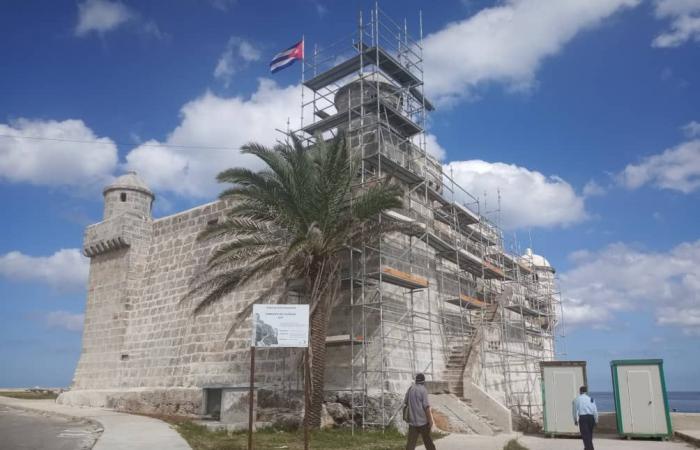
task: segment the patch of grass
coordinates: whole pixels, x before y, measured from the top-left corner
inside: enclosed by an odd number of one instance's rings
[[[529,450],[528,448],[523,445],[516,439],[511,439],[511,440],[507,442],[505,446],[504,445],[503,450]]]
[[[394,450],[401,450],[405,449],[406,437],[393,429],[388,429],[384,432],[378,431],[355,431],[354,436],[349,429],[330,429],[310,432],[310,449]],[[194,450],[245,450],[247,446],[247,432],[210,431],[204,426],[189,422],[179,422],[173,424],[180,433]],[[278,449],[299,450],[303,449],[303,431],[282,431],[271,429],[264,429],[254,433],[255,450],[273,450]],[[434,439],[441,437],[441,435],[434,435]]]
[[[43,399],[56,399],[58,396],[58,394],[52,391],[45,391],[0,391],[0,396],[2,396],[20,399],[38,400]]]

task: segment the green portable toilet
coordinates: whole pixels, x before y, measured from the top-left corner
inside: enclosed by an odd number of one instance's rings
[[[617,428],[619,434],[624,437],[647,437],[670,438],[672,434],[672,428],[663,369],[663,359],[646,359],[644,360],[617,360],[611,361],[611,368],[614,394]]]
[[[572,436],[580,436],[579,427],[574,423],[572,411],[574,399],[579,395],[579,387],[587,385],[586,372],[586,361],[581,361],[540,361],[543,405],[543,421],[544,435],[549,436],[565,435]]]

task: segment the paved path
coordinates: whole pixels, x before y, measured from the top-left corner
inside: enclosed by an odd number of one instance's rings
[[[6,406],[28,410],[39,411],[65,417],[70,417],[86,419],[99,423],[104,430],[93,450],[152,450],[157,449],[180,450],[192,450],[181,436],[165,422],[147,417],[120,413],[104,409],[74,407],[56,404],[53,400],[24,400],[5,397],[0,396],[0,406]]]
[[[486,436],[453,434],[435,442],[438,450],[502,450],[505,443],[514,438],[518,437],[519,441],[530,450],[581,450],[583,447],[580,439],[547,438],[536,436],[508,435]],[[595,450],[688,450],[694,447],[684,442],[667,442],[655,440],[623,440],[613,436],[595,436],[594,441]],[[425,449],[421,445],[420,449]]]
[[[680,437],[685,440],[693,443],[700,447],[700,430],[681,429],[677,430],[674,430],[676,434]]]
[[[32,450],[36,449],[49,450],[84,450],[91,449],[102,430],[98,424],[81,419],[68,418],[61,416],[49,415],[34,411],[30,411],[8,407],[0,404],[0,450]]]

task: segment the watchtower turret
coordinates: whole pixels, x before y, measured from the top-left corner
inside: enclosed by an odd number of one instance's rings
[[[155,197],[153,193],[142,179],[134,172],[129,172],[119,177],[111,184],[106,187],[103,192],[104,198],[104,220],[126,213],[145,219],[150,219],[152,206]]]

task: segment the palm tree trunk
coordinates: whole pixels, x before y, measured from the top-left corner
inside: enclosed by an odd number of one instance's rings
[[[321,419],[324,396],[326,357],[326,341],[330,307],[337,297],[340,285],[339,272],[339,262],[332,257],[322,263],[315,274],[310,302],[312,309],[310,320],[310,335],[311,389],[310,408],[305,418],[310,428],[319,428],[321,424]]]
[[[307,417],[310,428],[319,428],[321,424],[322,407],[324,399],[325,369],[326,363],[326,346],[327,322],[327,306],[325,301],[321,300],[310,319],[311,337],[311,395],[310,408]]]

